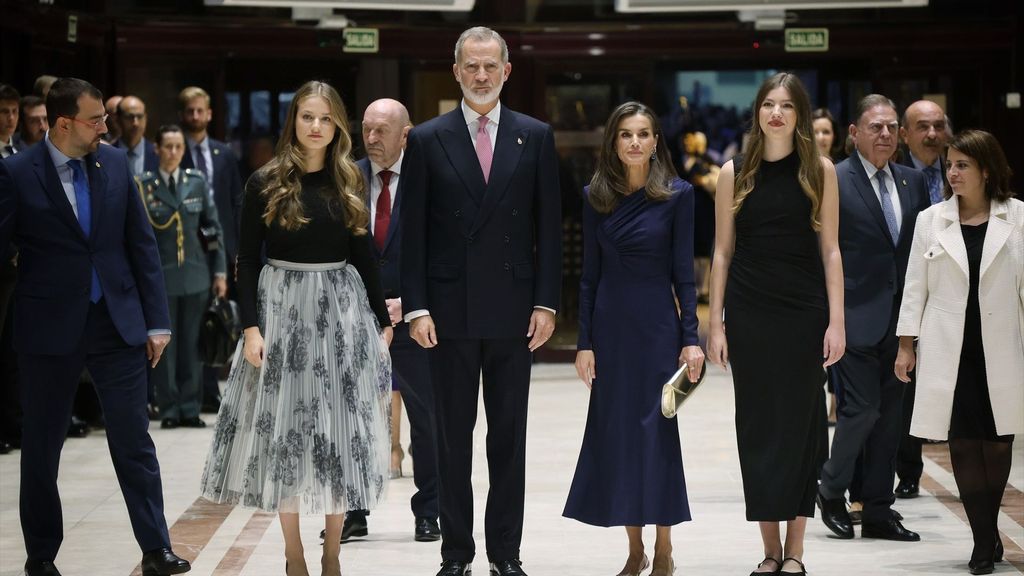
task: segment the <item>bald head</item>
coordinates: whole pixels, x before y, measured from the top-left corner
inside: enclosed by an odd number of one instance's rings
[[[107,123],[108,129],[108,138],[112,141],[120,138],[120,123],[117,121],[118,107],[124,96],[118,95],[113,95],[106,100],[104,105],[105,111],[109,118]]]
[[[925,100],[920,100],[911,104],[904,113],[900,130],[900,135],[913,157],[926,166],[933,165],[943,152],[947,139],[945,113],[939,105],[931,101]]]
[[[411,126],[408,112],[405,106],[396,100],[390,99],[380,99],[371,103],[365,110],[362,123],[362,133],[365,149],[372,162],[383,168],[390,168],[399,158],[406,145],[406,139]]]
[[[121,137],[126,145],[130,148],[135,147],[143,137],[146,129],[147,120],[145,106],[142,100],[135,96],[128,95],[124,97],[118,105],[118,121],[121,131]]]

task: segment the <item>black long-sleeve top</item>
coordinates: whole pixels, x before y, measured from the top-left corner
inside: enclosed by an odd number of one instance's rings
[[[362,278],[371,308],[383,328],[391,325],[385,302],[378,268],[371,255],[369,234],[354,236],[346,225],[344,210],[340,205],[330,212],[323,190],[335,185],[326,169],[302,175],[300,197],[303,207],[303,213],[310,221],[298,230],[290,231],[281,227],[275,222],[267,227],[263,218],[267,203],[263,194],[264,180],[262,171],[253,174],[246,184],[241,219],[241,229],[238,257],[238,295],[243,328],[258,326],[257,305],[258,281],[263,264],[262,253],[264,246],[267,258],[300,263],[318,263],[347,261],[356,268]]]

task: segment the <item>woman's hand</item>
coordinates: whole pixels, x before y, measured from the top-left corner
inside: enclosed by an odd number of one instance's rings
[[[243,353],[245,360],[255,367],[260,368],[263,362],[264,346],[264,340],[261,335],[259,328],[255,326],[244,329],[244,342]]]
[[[596,377],[595,366],[595,357],[592,350],[581,350],[577,352],[575,364],[576,370],[579,377],[587,386],[589,390],[592,386],[593,379]]]
[[[845,327],[836,326],[830,323],[825,334],[823,344],[823,358],[826,358],[822,366],[826,368],[837,362],[841,358],[845,352]]]
[[[699,345],[692,345],[683,347],[679,356],[679,366],[686,362],[688,369],[688,375],[690,382],[698,382],[705,359],[705,355]]]
[[[393,328],[389,326],[382,329],[381,337],[386,347],[390,348],[393,338]]]
[[[724,325],[716,326],[712,325],[708,338],[708,361],[727,370],[728,356],[728,349]]]
[[[913,345],[913,337],[907,336],[901,336],[899,339],[899,346],[894,368],[895,374],[900,381],[908,384],[911,380],[909,372],[913,371],[916,365],[916,355]]]

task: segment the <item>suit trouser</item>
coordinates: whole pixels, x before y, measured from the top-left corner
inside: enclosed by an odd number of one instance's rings
[[[916,383],[913,379],[905,387],[902,416],[902,436],[899,446],[897,457],[896,472],[901,481],[919,482],[923,471],[922,448],[922,440],[909,434],[916,392]]]
[[[192,418],[198,416],[201,400],[201,390],[202,370],[198,355],[198,344],[199,330],[208,295],[205,291],[199,293],[180,296],[168,296],[168,307],[171,320],[173,336],[163,353],[163,359],[156,368],[151,369],[150,376],[154,384],[161,418],[166,419]]]
[[[411,498],[411,509],[415,518],[424,517],[437,520],[438,514],[438,486],[436,424],[433,387],[431,381],[427,352],[409,336],[408,324],[401,323],[394,328],[394,338],[390,348],[394,377],[398,382],[410,425],[410,450],[413,455],[413,478],[417,491]]]
[[[832,373],[843,390],[844,402],[839,409],[830,458],[822,469],[821,490],[827,498],[842,498],[851,484],[858,457],[863,449],[863,481],[861,497],[864,506],[863,521],[869,523],[887,521],[891,516],[890,507],[894,501],[893,486],[895,471],[895,458],[902,429],[902,410],[903,384],[895,377],[894,368],[898,340],[895,335],[895,318],[886,337],[877,345],[860,347],[847,347],[845,355],[833,368]]]
[[[143,552],[170,546],[163,506],[162,487],[155,447],[148,433],[146,365],[145,346],[130,346],[124,342],[113,323],[104,302],[90,305],[85,332],[76,351],[66,356],[19,354],[22,405],[25,417],[22,443],[20,511],[22,529],[28,557],[33,560],[52,561],[56,556],[63,538],[62,512],[57,480],[61,449],[66,435],[74,397],[83,365],[92,374],[106,419],[108,447],[137,541]]]
[[[519,557],[524,511],[526,424],[531,362],[531,355],[525,338],[499,339],[442,339],[437,346],[428,351],[435,397],[437,426],[440,520],[443,539],[441,550],[443,560],[472,561],[476,552],[473,537],[473,493],[471,479],[474,429],[476,421],[481,373],[483,377],[483,401],[488,424],[486,442],[490,489],[487,498],[485,517],[486,550],[489,561],[501,561]]]

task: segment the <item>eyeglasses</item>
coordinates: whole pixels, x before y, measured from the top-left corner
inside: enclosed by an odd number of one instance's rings
[[[99,130],[103,125],[104,127],[109,115],[105,114],[102,117],[96,120],[88,121],[69,116],[63,116],[63,117],[90,127],[95,130]]]
[[[133,122],[145,120],[146,114],[119,113],[120,118],[127,122]]]

